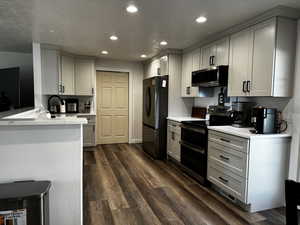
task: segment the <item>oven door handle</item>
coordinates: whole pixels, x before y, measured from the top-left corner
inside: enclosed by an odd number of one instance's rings
[[[206,128],[202,127],[204,128],[198,129],[192,128],[182,125],[180,125],[181,128],[192,131],[203,134],[204,134],[208,133],[206,132]]]
[[[201,154],[205,154],[205,151],[203,150],[201,150],[192,146],[191,145],[186,143],[182,141],[179,141],[180,145],[181,145],[190,149]]]

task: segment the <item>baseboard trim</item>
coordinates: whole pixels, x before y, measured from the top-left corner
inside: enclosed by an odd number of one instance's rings
[[[142,143],[142,139],[130,139],[129,141],[129,145],[130,144]]]

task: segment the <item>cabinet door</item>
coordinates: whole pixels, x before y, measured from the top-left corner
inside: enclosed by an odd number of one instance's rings
[[[229,63],[229,38],[225,38],[218,41],[216,42],[215,46],[215,55],[214,53],[215,59],[215,65],[219,66],[220,65],[228,65]]]
[[[95,138],[95,125],[93,124],[86,124],[88,125],[83,125],[83,146],[86,147],[90,146],[94,146],[96,145]]]
[[[211,45],[210,45],[203,47],[201,50],[202,54],[202,58],[201,69],[206,69],[210,67],[210,57],[212,56],[211,52],[212,53]]]
[[[94,60],[92,59],[85,59],[77,58],[75,61],[75,91],[76,95],[86,95],[90,96],[94,94],[94,89],[95,71]]]
[[[160,58],[160,66],[159,64],[160,71],[160,75],[167,75],[169,74],[168,61],[168,56],[164,56]]]
[[[196,71],[200,69],[200,64],[201,50],[199,49],[197,49],[193,51],[192,54],[192,71]]]
[[[191,51],[190,53],[183,54],[182,65],[182,97],[193,97],[197,96],[198,92],[198,87],[192,87],[192,73],[193,59],[193,55]]]
[[[249,29],[242,31],[231,36],[230,45],[230,54],[229,71],[228,94],[230,96],[247,96],[248,94],[245,89],[243,91],[243,84],[248,80],[250,80],[251,72],[252,59],[253,39],[253,34],[252,30]]]
[[[63,55],[61,58],[62,69],[61,74],[61,83],[62,87],[61,90],[61,94],[66,95],[73,95],[75,94],[74,81],[74,57]]]
[[[153,61],[152,60],[150,67],[151,67],[150,70],[151,77],[160,75],[159,72],[160,65],[160,61],[161,60],[157,59]]]
[[[258,25],[254,27],[254,38],[253,55],[252,74],[250,86],[251,86],[250,92],[252,96],[272,96],[273,70],[275,49],[275,45],[276,25],[275,20],[272,20]]]
[[[59,83],[59,65],[60,59],[58,50],[44,49],[42,47],[41,52],[41,57],[42,77],[42,94],[47,95],[54,95],[58,94],[59,90],[58,91]]]

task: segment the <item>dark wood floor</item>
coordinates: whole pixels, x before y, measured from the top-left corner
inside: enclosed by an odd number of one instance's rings
[[[195,224],[199,225],[210,224],[223,225],[221,224],[240,225],[238,224],[275,225],[285,224],[284,208],[280,208],[253,214],[247,213],[234,206],[211,190],[203,187],[174,167],[172,164],[160,161],[153,160],[142,152],[140,145],[119,144],[117,145],[105,145],[99,146],[95,152],[84,152],[84,225],[108,225],[112,224],[119,225],[148,225],[171,224],[169,225],[190,224]]]

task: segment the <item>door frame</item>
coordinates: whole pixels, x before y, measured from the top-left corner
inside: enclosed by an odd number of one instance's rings
[[[138,143],[141,141],[132,138],[134,122],[133,119],[133,92],[131,87],[133,87],[133,80],[132,71],[127,69],[119,69],[107,67],[102,67],[96,66],[96,70],[95,83],[96,85],[97,73],[98,72],[117,72],[128,73],[129,78],[128,79],[128,102],[129,100],[128,107],[128,131],[128,140],[130,144],[133,143]],[[96,88],[95,93],[95,103],[97,103],[97,98],[96,100],[97,93],[96,95],[97,90],[97,86]],[[98,143],[98,136],[96,139],[96,144],[98,145],[101,143]],[[94,107],[97,109],[97,106]]]

